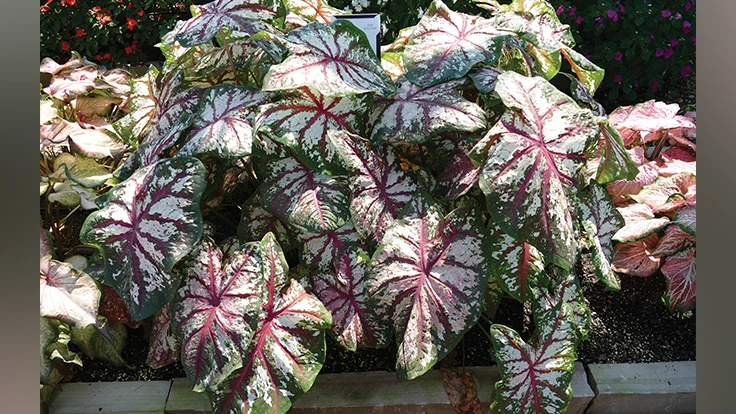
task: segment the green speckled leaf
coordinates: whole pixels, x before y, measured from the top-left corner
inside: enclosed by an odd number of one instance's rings
[[[263,275],[266,287],[258,319],[258,326],[242,368],[234,373],[219,389],[209,393],[214,413],[286,413],[296,398],[309,390],[326,358],[325,332],[332,324],[331,314],[315,296],[306,292],[299,282],[287,279],[288,266],[281,250],[273,235],[268,234],[260,244],[263,257]]]
[[[172,159],[167,159],[137,171],[127,180],[117,185],[105,194],[104,207],[88,216],[80,232],[80,239],[83,243],[95,246],[103,253],[105,264],[105,281],[114,287],[127,306],[134,320],[141,320],[153,314],[173,298],[174,292],[179,283],[178,277],[171,273],[173,266],[191,250],[200,237],[202,230],[202,219],[199,204],[205,184],[205,169],[200,160],[186,157],[179,157]]]
[[[502,379],[494,385],[496,392],[492,407],[505,414],[556,414],[565,412],[573,398],[572,382],[576,357],[575,349],[577,340],[572,312],[568,305],[561,303],[536,321],[537,331],[534,340],[529,345],[512,329],[502,325],[492,325],[491,332],[494,353]]]
[[[439,132],[452,131],[474,132],[486,128],[486,116],[482,108],[464,98],[458,89],[465,81],[453,81],[426,88],[421,88],[409,82],[405,81],[399,84],[399,90],[389,98],[377,98],[369,114],[369,123],[372,124],[371,141],[375,143],[386,141],[393,143],[405,142],[414,143],[424,143]]]
[[[488,152],[479,179],[480,187],[486,195],[489,213],[502,229],[516,239],[529,243],[541,251],[550,263],[555,263],[564,268],[571,268],[576,260],[578,246],[570,209],[573,204],[569,196],[577,190],[576,174],[584,164],[585,150],[598,134],[597,122],[591,112],[580,108],[573,100],[540,77],[528,78],[513,72],[499,74],[496,91],[509,109],[478,145],[482,149],[474,148],[474,154]]]
[[[502,231],[495,223],[489,220],[489,230],[491,242],[490,252],[492,273],[505,292],[515,299],[523,303],[532,298],[532,289],[538,284],[537,279],[544,271],[545,262],[541,253],[532,245],[515,239]]]
[[[405,67],[407,71],[405,75],[408,80],[420,86],[426,87],[462,77],[477,63],[484,62],[490,64],[496,63],[499,57],[504,39],[513,34],[498,30],[492,20],[477,16],[472,16],[452,11],[440,0],[434,0],[414,30],[403,53]]]
[[[368,92],[375,92],[384,96],[390,95],[395,90],[390,77],[384,72],[364,33],[347,20],[337,20],[329,25],[315,22],[290,32],[286,38],[290,54],[284,62],[271,67],[264,80],[264,90],[270,91],[292,89],[304,86],[308,86],[327,96],[340,96]]]
[[[413,379],[423,374],[455,347],[465,332],[477,322],[483,307],[485,288],[489,277],[488,238],[477,208],[461,207],[445,216],[437,203],[421,190],[406,206],[400,215],[387,230],[372,259],[366,274],[365,287],[368,293],[367,305],[382,320],[393,325],[398,346],[396,367],[399,378]]]

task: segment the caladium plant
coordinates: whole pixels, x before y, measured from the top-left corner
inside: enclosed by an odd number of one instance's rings
[[[610,290],[620,287],[617,273],[661,273],[669,280],[668,302],[674,309],[695,306],[695,118],[677,115],[673,108],[652,102],[606,115],[593,96],[604,72],[572,49],[571,35],[546,1],[479,2],[489,13],[484,17],[462,14],[435,0],[416,26],[404,29],[378,60],[365,34],[347,20],[330,20],[338,11],[323,0],[218,0],[193,8],[193,18],[178,24],[159,44],[167,62],[137,77],[98,67],[78,56],[64,66],[46,61],[41,68],[55,78],[41,99],[41,192],[56,209],[92,209],[80,231],[80,250],[90,258],[89,277],[53,258],[77,252],[54,244],[60,225],[41,232],[42,284],[55,288],[42,297],[41,376],[46,383],[56,381],[52,362],[76,363],[65,349],[65,332],[79,328],[85,352],[119,351],[119,343],[100,343],[99,291],[103,291],[104,313],[111,319],[109,300],[123,308],[105,339],[123,338],[126,326],[151,325],[149,365],[162,366],[179,358],[195,391],[206,392],[216,413],[284,413],[311,387],[325,360],[326,334],[349,350],[398,344],[397,375],[405,380],[421,376],[452,351],[470,328],[485,321],[504,297],[531,305],[537,333],[527,342],[509,327],[481,325],[490,330],[494,357],[502,372],[492,407],[506,413],[563,413],[569,403],[576,344],[588,333],[590,316],[575,271],[583,249],[592,252],[597,276]],[[559,75],[572,86],[568,94],[549,82]],[[77,291],[55,284],[60,269]],[[573,73],[560,72],[565,58]]]

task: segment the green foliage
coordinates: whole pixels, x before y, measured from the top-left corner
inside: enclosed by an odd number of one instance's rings
[[[154,47],[161,36],[172,28],[177,19],[186,19],[190,16],[189,5],[200,4],[205,0],[40,0],[40,56],[53,58],[58,61],[65,61],[69,59],[73,50],[88,58],[112,66],[162,60],[161,52]]]
[[[696,30],[696,15],[695,0],[684,0],[606,1],[592,2],[584,0],[564,0],[553,2],[560,20],[569,25],[578,46],[577,50],[606,70],[606,77],[597,98],[605,102],[633,103],[651,99],[664,87],[695,70]]]

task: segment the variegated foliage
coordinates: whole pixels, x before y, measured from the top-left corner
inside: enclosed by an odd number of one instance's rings
[[[477,211],[461,207],[444,216],[439,205],[428,195],[420,191],[410,201],[396,220],[388,228],[372,259],[366,275],[365,287],[368,293],[367,304],[380,319],[392,325],[399,348],[396,365],[399,378],[412,379],[423,374],[455,347],[465,332],[477,322],[482,308],[486,284],[490,273],[488,255],[488,237]]]
[[[577,188],[576,173],[584,165],[586,148],[598,137],[597,125],[591,112],[581,109],[573,100],[540,77],[528,78],[512,72],[499,75],[496,91],[509,109],[487,134],[474,151],[486,156],[477,156],[484,163],[479,179],[480,186],[487,198],[489,212],[505,232],[534,246],[542,252],[548,260],[568,269],[574,265],[578,249],[574,225],[570,210],[574,204],[574,194]]]
[[[331,314],[315,296],[306,292],[299,282],[287,278],[288,266],[281,250],[273,235],[269,234],[260,243],[263,264],[261,269],[265,286],[256,331],[241,368],[228,378],[222,387],[210,393],[214,413],[285,413],[291,406],[294,400],[310,388],[325,360],[325,332],[332,324]]]
[[[363,238],[374,237],[377,241],[381,240],[386,229],[399,214],[401,210],[417,189],[416,181],[410,173],[401,169],[399,165],[399,161],[391,148],[385,145],[371,149],[369,141],[359,136],[342,131],[328,133],[330,138],[337,149],[340,156],[349,171],[349,179],[352,196],[350,203],[350,211],[357,231]]]
[[[483,62],[494,65],[500,56],[502,42],[512,33],[499,30],[492,20],[477,16],[472,16],[452,11],[440,0],[434,0],[417,25],[407,43],[403,52],[403,59],[406,70],[406,78],[413,83],[425,87],[462,77],[477,63]]]
[[[204,237],[187,261],[186,275],[173,308],[174,317],[173,324],[181,342],[181,360],[189,378],[194,383],[194,391],[215,390],[233,371],[243,366],[243,359],[255,331],[264,288],[264,283],[261,273],[261,255],[257,243],[248,244],[225,256],[218,246],[208,237]]]
[[[337,20],[328,25],[316,22],[292,31],[285,38],[290,54],[284,62],[271,67],[264,80],[264,90],[271,91],[293,89],[304,86],[308,86],[327,96],[340,96],[368,92],[374,92],[386,97],[394,91],[394,86],[389,77],[382,69],[363,32],[356,28],[352,23],[341,20]]]
[[[199,160],[186,157],[178,157],[161,161],[148,167],[137,170],[129,179],[121,183],[105,194],[102,208],[88,216],[80,233],[80,238],[83,242],[97,247],[102,253],[105,260],[105,282],[114,287],[126,304],[134,320],[141,320],[153,314],[173,298],[174,291],[179,283],[178,277],[171,272],[175,263],[186,255],[200,237],[202,229],[202,219],[199,202],[204,186],[204,167]]]
[[[577,342],[576,329],[571,309],[566,303],[561,302],[535,320],[537,329],[532,343],[528,344],[512,329],[502,325],[492,325],[491,332],[494,352],[502,379],[495,386],[495,395],[492,405],[505,414],[549,414],[566,412],[573,396],[571,385],[576,357],[575,347]]]

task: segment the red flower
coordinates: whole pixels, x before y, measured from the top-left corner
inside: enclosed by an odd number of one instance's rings
[[[92,11],[97,12],[99,12],[103,9],[99,6],[96,6],[92,8]]]
[[[107,53],[103,55],[103,58],[106,59],[110,59],[111,57],[110,53]]]
[[[42,5],[44,6],[40,6],[40,12],[43,13],[48,12],[50,10],[48,6]]]
[[[133,8],[133,6],[132,2],[128,2],[127,8]]]
[[[617,61],[621,61],[623,57],[622,53],[618,52],[617,52],[614,57],[615,60]]]
[[[143,10],[139,10],[136,14],[139,16],[143,16],[144,15],[144,11]]]
[[[76,38],[80,38],[85,36],[86,34],[85,30],[81,29],[76,29],[75,39]]]
[[[138,21],[134,19],[130,18],[126,18],[127,25],[128,29],[132,31],[134,28],[138,23]]]
[[[70,50],[70,46],[68,42],[67,41],[63,41],[61,45],[61,49],[64,51],[68,51]]]
[[[61,0],[61,4],[64,5],[74,6],[76,4],[76,0]]]
[[[98,55],[97,53],[96,58],[98,61],[103,59],[102,58],[102,57],[99,53]]]

